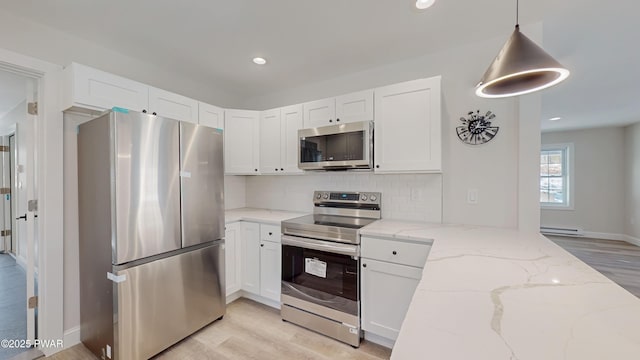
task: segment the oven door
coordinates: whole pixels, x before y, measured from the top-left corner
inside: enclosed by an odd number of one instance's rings
[[[359,316],[359,246],[291,236],[282,235],[282,295],[286,295],[322,306],[330,308],[349,314]]]

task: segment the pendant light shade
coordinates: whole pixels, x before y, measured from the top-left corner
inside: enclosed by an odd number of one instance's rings
[[[569,71],[534,42],[520,32],[517,24],[515,30],[486,71],[476,89],[476,96],[488,98],[497,98],[508,97],[526,94],[547,88],[557,84],[569,77]]]

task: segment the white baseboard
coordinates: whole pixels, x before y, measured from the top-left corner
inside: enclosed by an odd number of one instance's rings
[[[242,291],[238,290],[238,291],[226,296],[226,304],[228,304],[236,300],[237,299],[242,297]]]
[[[389,339],[388,338],[365,331],[364,332],[364,336],[365,340],[372,342],[390,349],[392,349],[395,344],[395,340]]]
[[[81,342],[80,337],[80,326],[76,326],[76,327],[71,328],[64,331],[63,339],[64,343],[64,348],[66,349],[76,345],[80,343]]]
[[[622,234],[611,233],[607,233],[593,232],[585,231],[584,233],[584,237],[590,238],[601,239],[611,240],[626,241],[626,235]]]
[[[15,258],[17,264],[26,272],[27,266],[26,259],[21,256],[16,255]]]
[[[640,238],[638,238],[628,235],[624,235],[625,237],[624,241],[625,241],[631,244],[638,246],[640,246]]]
[[[274,301],[255,294],[244,291],[240,291],[242,292],[242,297],[248,298],[249,299],[274,308],[279,309],[281,308],[281,305],[279,301]]]

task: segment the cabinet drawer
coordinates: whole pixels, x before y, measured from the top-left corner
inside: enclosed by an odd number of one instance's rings
[[[399,264],[413,266],[423,268],[426,261],[431,246],[427,244],[421,244],[392,240],[380,239],[376,238],[362,237],[361,244],[361,257],[366,258],[380,260]]]
[[[281,227],[278,225],[271,225],[261,224],[260,229],[260,239],[264,241],[279,242],[281,241]]]

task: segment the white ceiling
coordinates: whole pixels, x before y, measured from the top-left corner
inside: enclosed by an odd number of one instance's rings
[[[20,16],[64,31],[177,73],[217,85],[246,97],[257,96],[386,64],[491,37],[508,36],[514,26],[515,0],[486,0],[482,1],[440,0],[430,9],[419,11],[414,8],[415,0],[326,0],[322,1],[288,0],[184,0],[179,2],[167,0],[62,0],[52,1],[30,0],[5,0],[0,3],[0,8]],[[633,96],[640,93],[640,83],[635,65],[640,63],[640,50],[633,43],[635,16],[640,11],[640,4],[630,0],[616,1],[614,6],[606,2],[591,0],[522,0],[520,6],[522,24],[544,22],[544,48],[573,71],[571,78],[543,95],[543,129],[552,126],[567,128],[621,123],[640,119],[640,101],[634,101]],[[259,68],[250,61],[255,56],[265,57],[270,63]],[[545,118],[562,115],[563,120],[550,124]]]

